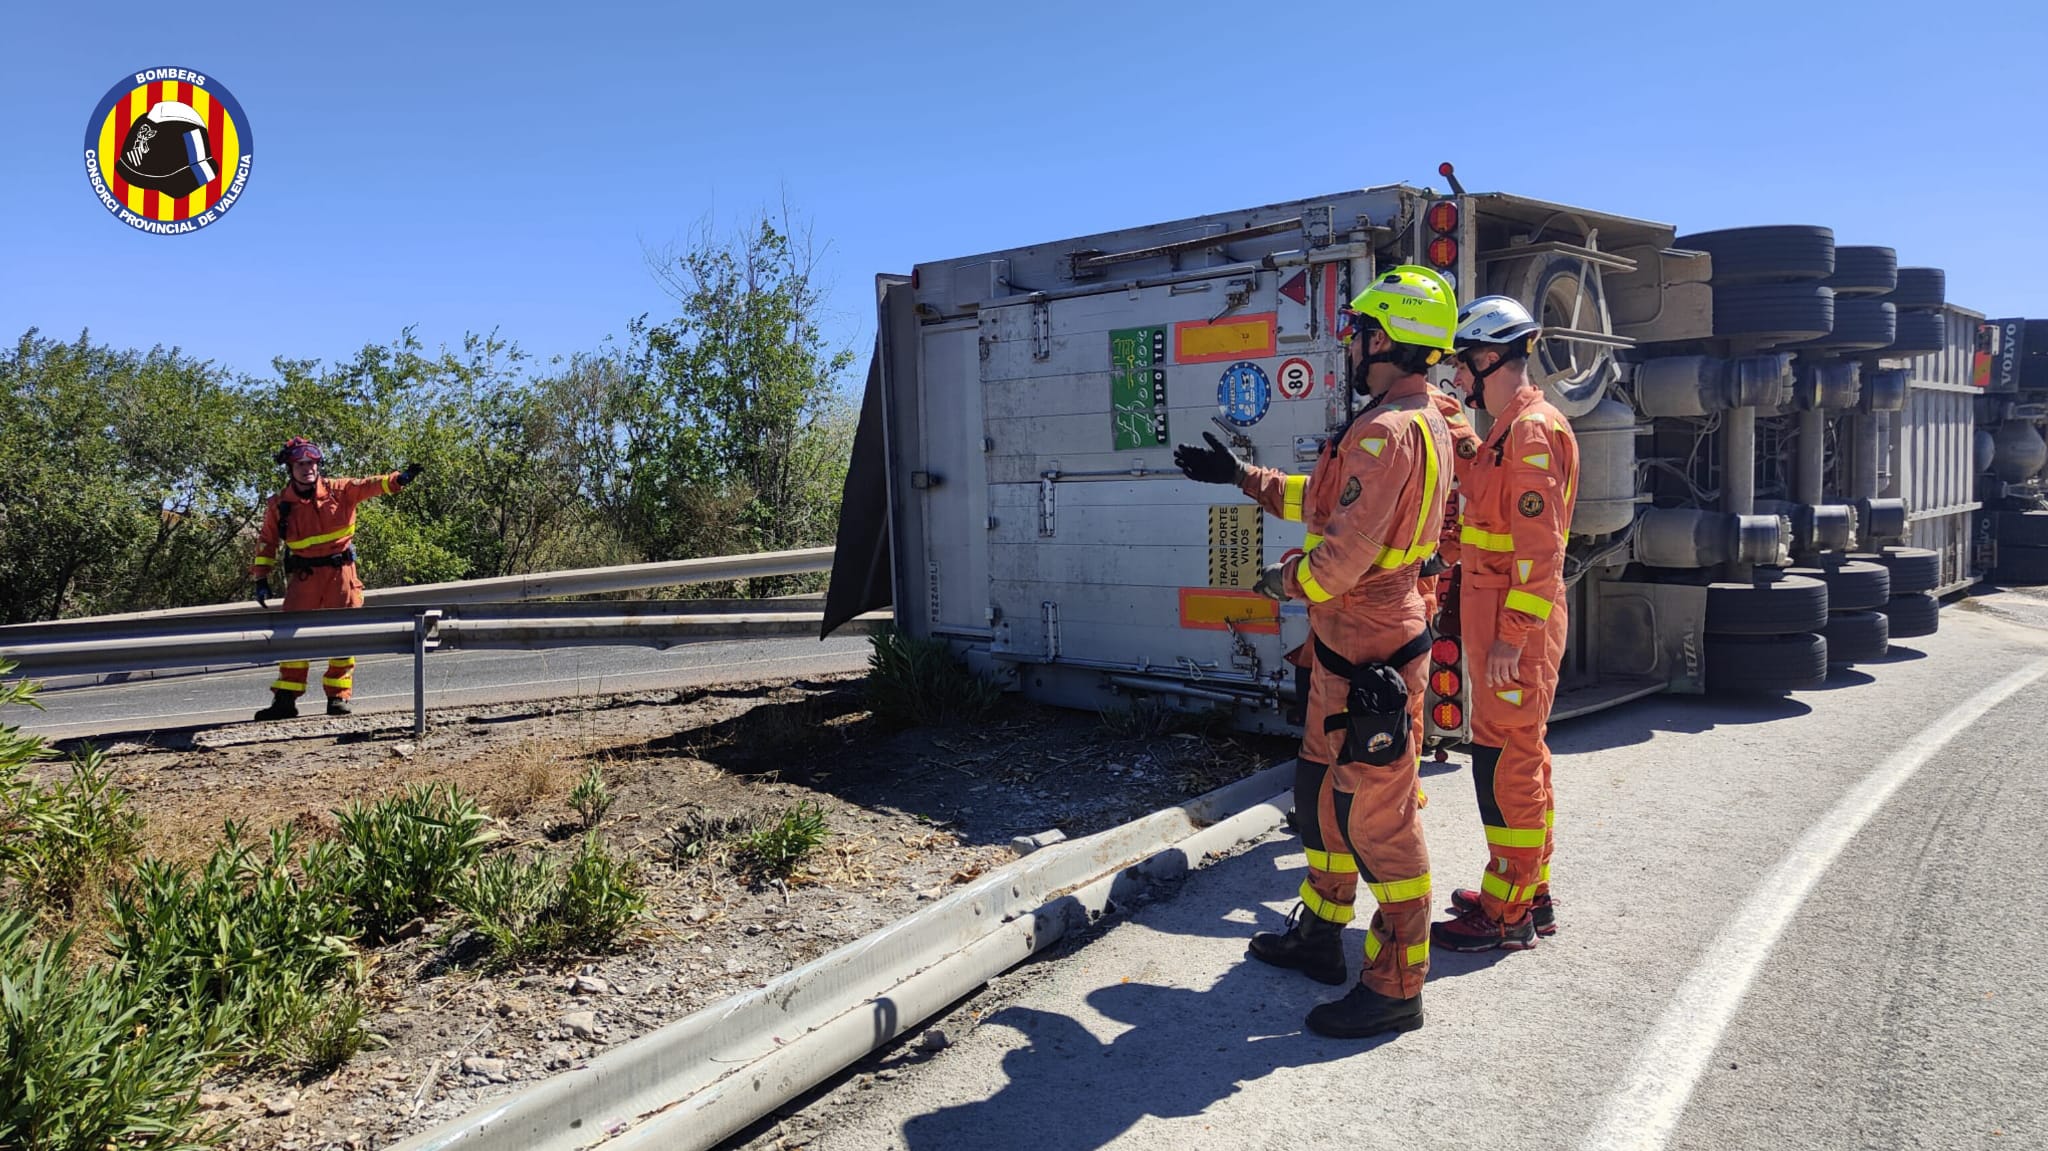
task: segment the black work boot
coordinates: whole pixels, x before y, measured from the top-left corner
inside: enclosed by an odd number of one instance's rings
[[[326,714],[330,716],[347,716],[353,713],[348,701],[335,697],[329,697],[326,702]]]
[[[273,689],[273,702],[267,707],[255,713],[254,718],[259,721],[295,718],[298,716],[296,693]]]
[[[1420,994],[1408,999],[1396,999],[1380,994],[1360,982],[1342,999],[1322,1004],[1310,1011],[1304,1020],[1310,1030],[1327,1037],[1345,1039],[1364,1038],[1384,1033],[1398,1033],[1419,1029],[1424,1021]]]
[[[1253,957],[1271,965],[1300,970],[1316,981],[1332,985],[1342,984],[1349,974],[1342,944],[1342,925],[1309,913],[1304,904],[1297,904],[1288,921],[1286,932],[1260,932],[1250,939],[1248,949]]]

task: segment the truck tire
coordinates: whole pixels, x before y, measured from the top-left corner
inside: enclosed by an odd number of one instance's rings
[[[1848,558],[1854,560],[1866,560],[1882,564],[1890,571],[1891,591],[1894,596],[1931,591],[1941,583],[1941,558],[1937,552],[1920,548],[1889,546],[1874,554],[1864,553],[1851,554]]]
[[[1815,568],[1787,568],[1787,574],[1816,579],[1826,584],[1828,606],[1831,613],[1873,610],[1881,608],[1892,595],[1890,570],[1879,563],[1867,560],[1846,560],[1839,565]]]
[[[2048,511],[2005,511],[1997,513],[1996,538],[2002,552],[2008,545],[2020,547],[2048,547]]]
[[[1571,326],[1573,300],[1579,300],[1578,325],[1582,331],[1601,328],[1602,292],[1599,282],[1586,277],[1583,262],[1565,254],[1551,254],[1510,261],[1493,286],[1497,292],[1514,297],[1528,307],[1534,319],[1546,327],[1563,328]],[[1542,385],[1548,398],[1569,420],[1585,416],[1597,406],[1621,372],[1611,349],[1559,340],[1540,339],[1531,358],[1531,377]]]
[[[1997,563],[1992,575],[1994,582],[2007,586],[2037,586],[2048,584],[2048,547],[2008,545],[2002,538],[1997,547]]]
[[[1889,643],[1889,618],[1883,612],[1874,610],[1831,612],[1829,623],[1821,634],[1827,639],[1829,664],[1840,665],[1879,660],[1887,655]]]
[[[1930,593],[1923,592],[1894,596],[1882,611],[1888,618],[1889,636],[1894,639],[1918,637],[1935,634],[1939,625],[1939,601]]]
[[[1713,326],[1716,337],[1740,337],[1777,342],[1796,342],[1818,340],[1831,334],[1835,320],[1835,302],[1832,290],[1814,281],[1799,283],[1756,283],[1713,287]]]
[[[1786,573],[1771,573],[1759,568],[1757,582],[1715,582],[1708,585],[1705,631],[1708,636],[1778,636],[1801,632],[1817,632],[1827,624],[1829,606],[1827,585],[1818,579]]]
[[[1835,270],[1825,283],[1836,292],[1839,301],[1844,297],[1884,296],[1896,289],[1898,280],[1898,263],[1895,249],[1887,247],[1859,246],[1838,246],[1835,250]]]
[[[1884,299],[1895,304],[1902,314],[1910,310],[1940,309],[1945,303],[1945,273],[1943,269],[1927,267],[1902,267],[1897,269],[1896,286]]]
[[[1776,694],[1822,687],[1828,677],[1828,643],[1819,633],[1771,636],[1707,636],[1704,641],[1705,687],[1709,694],[1724,695]]]
[[[1941,312],[1899,310],[1896,316],[1895,339],[1882,350],[1895,355],[1915,355],[1942,351],[1947,345],[1947,326],[1945,317]]]
[[[1849,351],[1867,351],[1887,348],[1896,341],[1898,316],[1895,307],[1887,302],[1866,298],[1842,297],[1838,294],[1834,304],[1834,325],[1830,334],[1801,346],[1810,348]]]
[[[1836,272],[1836,249],[1831,228],[1806,225],[1783,225],[1716,230],[1677,237],[1672,247],[1708,252],[1712,257],[1710,284],[1719,286],[1779,282],[1824,280]]]

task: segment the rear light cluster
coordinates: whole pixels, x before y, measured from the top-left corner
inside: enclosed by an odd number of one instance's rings
[[[1460,222],[1460,207],[1454,200],[1443,200],[1432,204],[1425,214],[1425,221],[1434,235],[1427,245],[1426,254],[1431,264],[1448,275],[1457,263],[1459,255],[1459,243],[1455,236]]]
[[[1433,697],[1430,707],[1430,721],[1439,730],[1448,732],[1461,730],[1464,720],[1462,696],[1461,645],[1457,639],[1446,636],[1436,639],[1431,650],[1432,667],[1427,682],[1429,693]]]

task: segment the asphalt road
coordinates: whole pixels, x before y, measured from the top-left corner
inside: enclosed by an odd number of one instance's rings
[[[1283,920],[1303,866],[1297,841],[1277,835],[1190,877],[1174,896],[1145,906],[1070,952],[1005,975],[942,1022],[952,1044],[935,1054],[910,1043],[881,1067],[888,1077],[848,1076],[750,1146],[803,1146],[811,1151],[1153,1148],[1650,1148],[2048,1148],[2048,987],[2035,969],[2048,950],[2040,893],[2048,890],[2048,786],[2040,718],[2048,709],[2048,604],[2009,594],[1946,610],[1939,635],[1899,644],[1891,662],[1840,673],[1827,689],[1767,704],[1661,697],[1554,729],[1560,843],[1555,869],[1562,931],[1529,953],[1435,956],[1423,1030],[1388,1041],[1330,1042],[1302,1030],[1302,1013],[1334,990],[1246,959],[1244,938]],[[1468,772],[1434,774],[1425,818],[1439,897],[1476,881],[1485,856]]]
[[[826,639],[781,639],[705,642],[658,650],[646,647],[573,647],[534,652],[450,651],[430,653],[426,660],[427,706],[460,706],[683,687],[859,670],[865,665],[870,642],[863,636]],[[266,667],[47,691],[40,698],[44,710],[12,712],[7,719],[48,738],[58,739],[247,721],[270,700],[269,685],[276,677],[275,667]],[[362,657],[355,672],[354,706],[358,713],[411,712],[413,673],[411,656]],[[324,700],[316,685],[301,703],[301,715],[323,715]],[[311,673],[317,679],[325,665],[316,662]]]

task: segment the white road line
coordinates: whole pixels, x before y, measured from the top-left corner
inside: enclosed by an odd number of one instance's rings
[[[1761,883],[1712,944],[1710,951],[1678,990],[1666,1013],[1638,1052],[1631,1077],[1580,1147],[1585,1151],[1662,1151],[1678,1124],[1700,1076],[1766,957],[1818,879],[1896,790],[1953,739],[2006,699],[2048,675],[2048,660],[2015,671],[1939,719],[1901,747],[1809,829]]]

